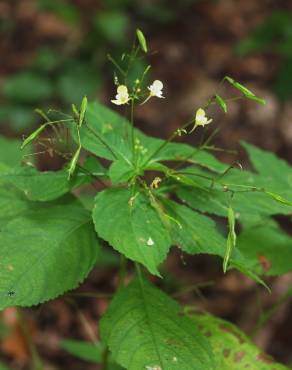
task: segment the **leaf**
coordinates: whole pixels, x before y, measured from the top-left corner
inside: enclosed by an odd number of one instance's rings
[[[101,76],[97,72],[95,67],[89,63],[83,62],[77,60],[69,63],[64,66],[64,68],[57,81],[57,91],[58,95],[65,103],[72,104],[72,103],[79,104],[85,95],[89,97],[93,97],[100,88],[101,80]]]
[[[226,114],[227,112],[227,105],[223,98],[220,95],[216,94],[215,97],[217,103],[222,109]]]
[[[222,257],[224,254],[225,239],[221,233],[217,230],[217,226],[213,220],[208,217],[194,211],[187,207],[163,198],[162,203],[165,209],[166,214],[171,217],[170,220],[170,226],[173,242],[178,245],[181,249],[190,254],[198,254],[205,253],[218,255]]]
[[[245,222],[254,223],[265,217],[275,214],[289,214],[292,210],[283,202],[275,201],[275,197],[265,193],[263,186],[266,186],[266,192],[270,189],[275,189],[269,178],[248,171],[238,170],[234,168],[219,177],[207,171],[202,171],[199,169],[191,166],[186,168],[183,173],[191,178],[194,178],[199,184],[202,188],[181,187],[176,192],[182,200],[187,202],[193,208],[201,211],[225,217],[230,203],[231,195],[233,194],[232,202],[234,210],[236,208],[236,218],[241,222]],[[281,194],[283,199],[289,198],[289,191],[286,186],[285,191],[277,192]]]
[[[0,229],[10,221],[29,209],[30,209],[30,205],[28,201],[21,192],[14,187],[6,183],[2,184],[1,182],[0,191]],[[1,251],[1,246],[0,249]]]
[[[292,199],[292,168],[287,162],[282,159],[278,158],[274,153],[263,150],[251,144],[245,142],[241,142],[241,144],[247,152],[249,156],[250,161],[255,169],[262,177],[262,185],[266,187],[270,191],[277,193],[291,194]],[[286,189],[287,193],[284,193]]]
[[[76,288],[86,277],[95,264],[98,257],[100,248],[90,221],[90,214],[74,200],[70,203],[59,205],[45,205],[33,208],[10,221],[2,229],[0,235],[1,266],[0,271],[0,309],[12,306],[29,306],[38,304],[54,298],[69,290]]]
[[[5,364],[0,363],[0,370],[9,370],[9,368],[4,365]]]
[[[97,194],[95,201],[95,206],[93,212],[93,219],[96,231],[99,236],[106,241],[115,249],[131,260],[142,263],[152,274],[159,275],[157,266],[165,260],[171,243],[170,236],[157,211],[150,202],[149,198],[143,192],[131,193],[131,189],[123,188],[111,188],[103,191]]]
[[[229,261],[231,257],[234,247],[235,249],[236,242],[235,223],[235,217],[233,209],[230,206],[228,209],[228,228],[229,230],[227,238],[226,247],[226,251],[224,256],[223,265],[223,269],[224,273],[226,273]]]
[[[143,50],[146,54],[148,50],[147,45],[146,39],[143,33],[140,29],[137,29],[136,32],[137,37],[142,50]]]
[[[272,226],[268,224],[260,224],[243,230],[239,236],[238,240],[237,247],[249,260],[254,266],[254,270],[261,274],[269,275],[270,276],[281,275],[292,271],[292,238],[283,231],[275,224]]]
[[[117,11],[113,9],[109,11],[99,11],[96,16],[94,20],[94,26],[102,36],[102,39],[107,39],[110,41],[120,45],[125,43],[127,39],[127,30],[129,26],[130,19],[126,12],[121,11]]]
[[[100,364],[102,361],[103,352],[105,348],[101,343],[91,343],[83,341],[71,340],[65,340],[61,342],[62,348],[76,357],[86,361],[95,363]],[[108,360],[108,370],[122,370],[122,368],[112,362],[110,357]]]
[[[3,89],[3,93],[5,97],[17,102],[30,104],[34,104],[48,99],[52,96],[53,92],[53,86],[51,81],[47,78],[41,75],[35,73],[29,72],[21,72],[9,78],[5,81]]]
[[[122,159],[118,159],[112,163],[109,169],[108,174],[110,178],[113,185],[120,183],[124,183],[131,179],[135,174],[135,170],[133,166],[124,160]]]
[[[5,171],[8,169],[15,167],[19,165],[23,159],[24,154],[25,155],[30,154],[31,150],[29,146],[25,151],[21,151],[20,146],[21,148],[21,142],[20,140],[10,139],[5,138],[1,136],[0,137],[0,174],[2,170]]]
[[[198,331],[195,324],[187,318],[179,314],[180,308],[178,304],[169,297],[146,281],[142,279],[131,282],[127,287],[120,290],[113,299],[108,310],[101,320],[100,325],[101,337],[112,353],[113,359],[119,364],[129,370],[163,369],[172,370],[182,369],[187,370],[202,370],[213,369],[213,361],[208,343]]]
[[[84,184],[89,183],[92,181],[91,177],[87,174],[79,170],[72,179],[68,180],[68,173],[67,169],[58,171],[47,171],[41,172],[32,167],[21,167],[5,172],[0,173],[0,181],[5,181],[10,183],[23,192],[27,199],[34,201],[48,201],[56,199],[76,188]]]
[[[164,199],[162,202],[166,213],[170,220],[170,232],[172,237],[173,243],[178,245],[182,250],[190,254],[210,254],[219,256],[223,258],[225,255],[225,249],[226,241],[222,234],[218,231],[216,223],[210,218],[194,211],[187,207],[172,201]],[[254,273],[254,264],[250,262],[248,258],[237,249],[236,249],[230,257],[230,266],[237,269],[248,276],[252,279],[266,287],[265,283]]]
[[[100,364],[102,359],[102,353],[104,349],[104,347],[100,342],[98,343],[91,343],[83,341],[71,340],[63,340],[61,343],[61,347],[71,354],[77,357],[86,361],[87,361]]]
[[[97,102],[88,105],[86,116],[86,124],[80,129],[82,145],[85,149],[98,156],[110,160],[122,159],[129,164],[132,162],[132,144],[129,138],[131,128],[129,123],[126,119],[110,109]],[[205,151],[197,149],[188,145],[179,143],[170,143],[155,155],[156,150],[163,145],[164,141],[156,138],[147,136],[137,129],[134,129],[135,140],[139,140],[139,149],[136,153],[137,165],[142,169],[158,161],[169,160],[181,160],[186,159],[190,162],[199,164],[217,172],[224,172],[229,166],[219,161],[211,154]]]
[[[217,369],[232,370],[241,370],[251,368],[254,370],[288,370],[288,368],[281,364],[275,362],[272,357],[268,356],[259,349],[255,345],[247,336],[234,325],[226,321],[207,314],[189,314],[189,316],[199,328],[202,334],[206,336],[210,342],[217,362]]]

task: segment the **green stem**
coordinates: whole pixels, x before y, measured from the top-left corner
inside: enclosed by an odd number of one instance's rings
[[[131,102],[130,118],[131,130],[131,135],[132,147],[132,151],[133,165],[135,169],[136,167],[136,157],[135,142],[135,138],[134,121],[134,100],[132,97]]]
[[[109,350],[108,346],[106,346],[103,351],[102,353],[101,366],[101,370],[108,370],[109,360]]]
[[[115,159],[119,158],[117,156],[108,144],[104,141],[100,135],[89,126],[86,124],[85,126],[89,132],[90,131],[105,147],[106,147]]]
[[[168,139],[161,144],[151,155],[143,164],[142,167],[145,167],[155,156],[171,142],[178,136],[180,130],[186,129],[187,127],[193,123],[194,123],[194,119],[191,120],[183,125],[183,126],[173,132]]]

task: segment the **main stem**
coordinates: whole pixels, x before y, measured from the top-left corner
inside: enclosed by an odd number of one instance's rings
[[[130,114],[131,132],[132,150],[133,164],[135,168],[136,166],[136,156],[135,143],[135,139],[134,122],[134,100],[132,97],[131,102]]]

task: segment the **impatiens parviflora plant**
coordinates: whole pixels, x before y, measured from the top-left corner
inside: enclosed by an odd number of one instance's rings
[[[224,77],[222,82],[231,84],[237,92],[236,97],[224,98],[219,90],[203,106],[194,108],[193,116],[165,140],[148,136],[135,127],[135,108],[143,104],[151,104],[152,99],[161,99],[160,104],[167,105],[167,93],[160,79],[148,82],[149,67],[132,82],[128,82],[128,75],[136,59],[144,56],[149,51],[143,32],[137,29],[137,42],[130,53],[125,53],[119,62],[110,57],[115,69],[114,79],[116,87],[109,107],[83,99],[79,108],[72,106],[72,114],[50,119],[48,114],[38,110],[45,122],[22,142],[23,158],[17,149],[17,143],[1,139],[2,154],[0,164],[1,199],[0,216],[1,231],[0,290],[0,309],[15,305],[26,307],[43,303],[78,287],[94,267],[98,268],[111,248],[121,256],[119,287],[99,325],[100,345],[93,344],[96,351],[86,343],[68,345],[69,350],[80,357],[102,363],[103,369],[157,370],[246,369],[286,369],[268,359],[248,340],[234,328],[208,315],[189,315],[172,298],[150,283],[148,276],[153,275],[162,279],[164,274],[161,266],[173,245],[189,255],[206,254],[220,256],[223,262],[222,274],[235,268],[266,287],[264,276],[284,274],[292,270],[292,238],[281,229],[273,215],[292,215],[292,169],[287,163],[270,153],[243,142],[253,169],[244,171],[240,165],[222,163],[212,154],[218,150],[211,142],[212,135],[196,147],[174,141],[178,137],[192,134],[206,136],[206,131],[215,124],[210,116],[209,107],[216,104],[226,113],[229,101],[241,98],[264,104],[264,100],[230,77]],[[62,170],[39,172],[33,163],[32,142],[48,154],[61,156],[66,162]],[[111,109],[126,111],[126,117]],[[94,193],[88,191],[88,184],[93,184]],[[126,271],[130,264],[135,266],[135,270]]]

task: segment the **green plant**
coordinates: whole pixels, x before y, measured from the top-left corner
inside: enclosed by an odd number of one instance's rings
[[[292,18],[291,13],[277,10],[269,16],[246,38],[239,42],[236,49],[239,54],[243,56],[256,53],[264,53],[271,55],[280,56],[281,60],[273,86],[275,92],[281,100],[289,100],[292,96],[292,80],[291,76],[292,64]]]
[[[111,58],[116,70],[117,93],[111,103],[128,108],[129,120],[97,102],[89,103],[85,96],[79,108],[72,104],[72,114],[53,121],[43,112],[39,111],[45,123],[23,141],[22,148],[28,148],[23,165],[17,165],[8,154],[0,167],[0,218],[1,230],[0,309],[16,305],[25,307],[43,303],[77,287],[104,255],[103,243],[112,247],[121,255],[119,288],[100,323],[101,342],[92,344],[65,342],[64,348],[82,358],[102,364],[104,369],[156,370],[243,369],[251,365],[255,369],[286,369],[265,356],[234,326],[206,314],[199,314],[181,306],[149,281],[147,275],[164,276],[160,266],[166,259],[173,244],[186,253],[216,255],[222,258],[224,273],[235,268],[269,289],[260,276],[283,274],[291,270],[292,252],[290,239],[271,216],[278,214],[291,215],[292,204],[291,167],[284,161],[247,143],[242,143],[256,172],[244,170],[235,164],[229,165],[219,161],[210,153],[220,149],[211,144],[212,135],[196,148],[173,140],[178,137],[193,133],[205,133],[213,121],[207,117],[208,108],[215,103],[227,113],[229,100],[248,99],[264,104],[263,100],[239,83],[227,76],[221,81],[232,85],[239,94],[229,99],[223,98],[219,89],[190,120],[179,128],[166,140],[150,137],[134,127],[134,107],[155,98],[163,98],[163,83],[157,79],[147,88],[144,81],[149,67],[133,82],[127,77],[135,59],[148,52],[147,42],[142,32],[137,30],[138,44],[134,45],[131,52],[123,55],[121,63]],[[31,162],[31,144],[35,141],[50,153],[55,152],[68,161],[60,171],[39,172]],[[82,196],[82,185],[98,182],[102,188],[93,195]],[[2,139],[4,143],[20,156],[13,143],[9,143]],[[220,216],[221,231],[211,215]],[[132,274],[127,269],[131,260],[136,271]],[[70,134],[73,140],[69,146],[62,134],[66,137]],[[109,165],[104,167],[97,158],[105,159]],[[129,273],[131,281],[127,286],[124,279]],[[45,130],[53,136],[41,136]],[[262,264],[262,258],[271,264]],[[238,233],[239,224],[242,231]]]

